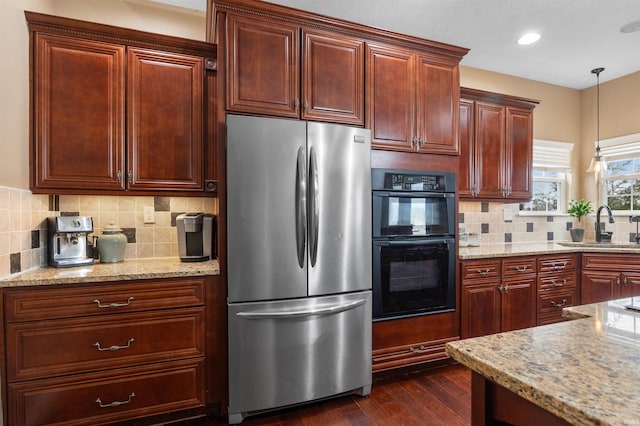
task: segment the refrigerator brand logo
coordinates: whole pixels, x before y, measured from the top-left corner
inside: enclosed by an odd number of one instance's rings
[[[365,143],[366,138],[364,136],[358,135],[354,135],[354,142],[359,143]]]

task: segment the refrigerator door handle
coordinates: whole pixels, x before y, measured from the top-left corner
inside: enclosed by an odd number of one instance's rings
[[[296,244],[298,263],[300,268],[304,268],[305,260],[306,228],[306,224],[307,220],[306,215],[306,201],[305,156],[304,147],[299,147],[297,157],[295,192]]]
[[[310,230],[309,243],[310,260],[312,268],[316,264],[318,248],[319,222],[318,189],[318,172],[316,152],[313,146],[310,149],[309,185],[309,207],[310,221],[309,226]]]
[[[325,307],[299,310],[275,311],[238,312],[236,316],[245,319],[278,319],[295,318],[319,315],[329,315],[344,312],[353,309],[366,303],[367,299],[361,299],[355,301],[343,304],[333,305]]]

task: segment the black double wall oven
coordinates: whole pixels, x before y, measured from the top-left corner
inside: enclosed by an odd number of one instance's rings
[[[372,169],[373,245],[373,320],[377,321],[394,318],[415,316],[455,310],[455,225],[456,173],[382,169]]]

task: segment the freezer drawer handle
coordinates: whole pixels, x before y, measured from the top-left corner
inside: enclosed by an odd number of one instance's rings
[[[131,347],[131,343],[134,342],[134,338],[130,338],[127,343],[126,345],[121,346],[117,345],[113,345],[108,347],[102,348],[99,342],[94,343],[92,346],[96,347],[99,351],[115,351],[123,349],[126,349]]]
[[[119,407],[119,406],[131,403],[133,398],[136,396],[134,392],[132,392],[129,396],[127,400],[123,401],[115,401],[107,404],[103,404],[101,398],[97,398],[95,401],[99,406],[101,408]]]
[[[244,319],[269,319],[302,317],[316,315],[325,315],[338,313],[353,309],[366,303],[366,299],[363,299],[340,305],[335,305],[323,308],[303,310],[279,311],[246,312],[240,312],[235,315]]]
[[[115,308],[124,307],[130,305],[133,300],[135,300],[134,297],[129,297],[126,302],[122,303],[116,303],[102,304],[100,300],[96,298],[93,302],[97,304],[97,307],[102,308]]]

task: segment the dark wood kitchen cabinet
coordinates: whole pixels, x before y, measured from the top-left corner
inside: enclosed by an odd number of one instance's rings
[[[5,356],[6,370],[3,374],[7,384],[7,425],[79,424],[101,424],[115,422],[128,422],[138,418],[179,413],[204,413],[207,389],[214,394],[220,394],[207,385],[208,333],[205,318],[210,307],[204,307],[213,283],[212,276],[98,283],[4,289],[5,331]]]
[[[140,193],[176,192],[181,193],[212,191],[211,183],[217,178],[205,156],[214,155],[215,130],[207,127],[205,117],[214,104],[210,101],[215,87],[216,45],[51,16],[25,12],[29,24],[31,40],[32,111],[31,188],[35,193],[69,193],[90,194],[119,193],[125,190]]]
[[[531,199],[532,181],[533,137],[533,110],[539,101],[465,88],[461,88],[461,100],[459,105],[460,117],[460,146],[461,158],[459,164],[459,193],[461,198],[471,198],[489,200],[525,201]]]
[[[367,127],[372,130],[372,144],[374,148],[400,151],[419,152],[435,154],[458,154],[458,129],[459,75],[458,61],[389,44],[369,43],[367,49],[366,91],[367,103]]]
[[[581,289],[581,303],[586,304],[612,300],[620,298],[640,296],[640,256],[632,254],[609,254],[582,253]]]
[[[536,257],[517,257],[511,258],[484,260],[461,261],[461,278],[462,282],[461,299],[461,337],[466,338],[479,336],[529,327],[536,325]]]
[[[565,320],[562,314],[563,307],[574,306],[579,303],[579,289],[577,277],[578,255],[574,253],[568,254],[555,254],[538,256],[538,266],[537,289],[538,298],[537,317],[537,325],[542,325],[561,321]]]
[[[364,40],[349,35],[306,27],[284,20],[233,14],[228,14],[226,19],[228,48],[227,100],[227,110],[234,111],[357,125],[364,125]]]

